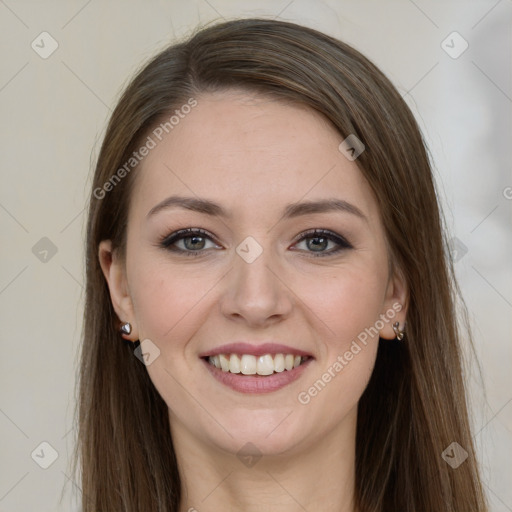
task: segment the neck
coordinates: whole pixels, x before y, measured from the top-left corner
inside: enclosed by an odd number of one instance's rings
[[[181,512],[237,511],[254,512],[264,510],[276,512],[300,512],[318,510],[325,512],[357,512],[354,502],[355,476],[355,443],[356,409],[346,417],[341,427],[309,443],[305,441],[281,454],[266,454],[257,459],[240,459],[236,455],[201,441],[174,418],[170,423],[179,467],[182,490]]]

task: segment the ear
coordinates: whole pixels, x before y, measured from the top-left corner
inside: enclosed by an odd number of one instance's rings
[[[138,330],[135,321],[135,315],[132,300],[129,291],[127,281],[125,263],[123,259],[119,257],[117,251],[112,251],[112,244],[110,240],[102,240],[99,245],[98,256],[101,267],[109,288],[112,305],[120,321],[120,327],[122,323],[128,322],[133,326],[130,334],[121,334],[123,338],[132,341],[138,340]]]
[[[379,333],[380,337],[389,340],[395,339],[396,335],[393,329],[393,324],[399,321],[399,329],[403,331],[406,320],[408,303],[408,292],[406,282],[402,272],[398,269],[394,269],[389,279],[381,317],[384,321],[384,326]]]

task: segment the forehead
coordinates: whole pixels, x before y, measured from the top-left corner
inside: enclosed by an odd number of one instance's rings
[[[213,199],[241,218],[250,211],[260,214],[281,211],[283,203],[338,197],[356,204],[369,218],[378,214],[371,190],[355,162],[349,160],[337,149],[343,138],[323,115],[307,107],[288,103],[238,90],[230,90],[202,95],[195,98],[198,104],[190,109],[184,109],[161,139],[150,134],[156,144],[138,167],[131,210],[146,213],[157,203],[170,195],[181,193],[185,195]]]

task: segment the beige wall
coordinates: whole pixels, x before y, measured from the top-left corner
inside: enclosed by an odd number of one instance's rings
[[[23,1],[0,1],[1,67],[0,76],[1,148],[0,228],[2,234],[0,276],[0,335],[3,356],[0,360],[0,512],[74,510],[76,489],[68,480],[68,456],[73,443],[72,420],[77,353],[82,322],[84,209],[92,164],[107,118],[123,85],[139,64],[167,43],[191,30],[200,21],[254,15],[270,15],[307,24],[348,41],[376,62],[395,83],[417,115],[433,155],[451,229],[463,250],[456,266],[462,290],[469,307],[488,397],[481,392],[475,367],[471,372],[472,400],[475,406],[475,436],[493,512],[512,511],[512,386],[510,366],[512,359],[512,248],[511,215],[512,204],[511,147],[512,99],[510,34],[512,9],[510,0],[461,2],[420,0],[380,1],[247,1],[203,0],[185,1]],[[470,45],[458,58],[452,58],[442,47],[443,39],[456,30]],[[48,442],[59,454],[49,469],[42,469],[30,456],[51,462],[51,449],[39,443]],[[464,46],[452,36],[443,45],[454,56]],[[54,44],[48,36],[37,37],[45,30],[59,44],[55,52],[43,60]],[[60,493],[65,482],[64,497],[59,505]]]

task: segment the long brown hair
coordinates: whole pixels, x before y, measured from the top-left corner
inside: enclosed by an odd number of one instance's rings
[[[356,443],[356,498],[360,512],[463,512],[485,512],[487,508],[474,451],[467,410],[456,304],[460,301],[427,151],[415,119],[397,90],[376,66],[352,47],[318,31],[288,22],[260,19],[229,21],[203,28],[184,41],[165,48],[137,73],[122,95],[112,115],[99,154],[92,187],[87,228],[86,269],[86,299],[79,382],[77,462],[80,458],[83,511],[167,512],[180,510],[180,478],[170,432],[167,406],[154,387],[145,368],[133,354],[133,346],[123,343],[118,332],[118,322],[98,260],[98,244],[108,238],[123,255],[130,195],[136,166],[114,181],[113,177],[131,157],[160,119],[202,93],[236,87],[308,106],[330,119],[342,139],[354,133],[367,147],[356,161],[378,200],[393,265],[402,272],[409,292],[406,336],[400,344],[380,339],[375,369],[359,404]],[[455,441],[468,453],[468,458],[455,469],[441,455]]]

